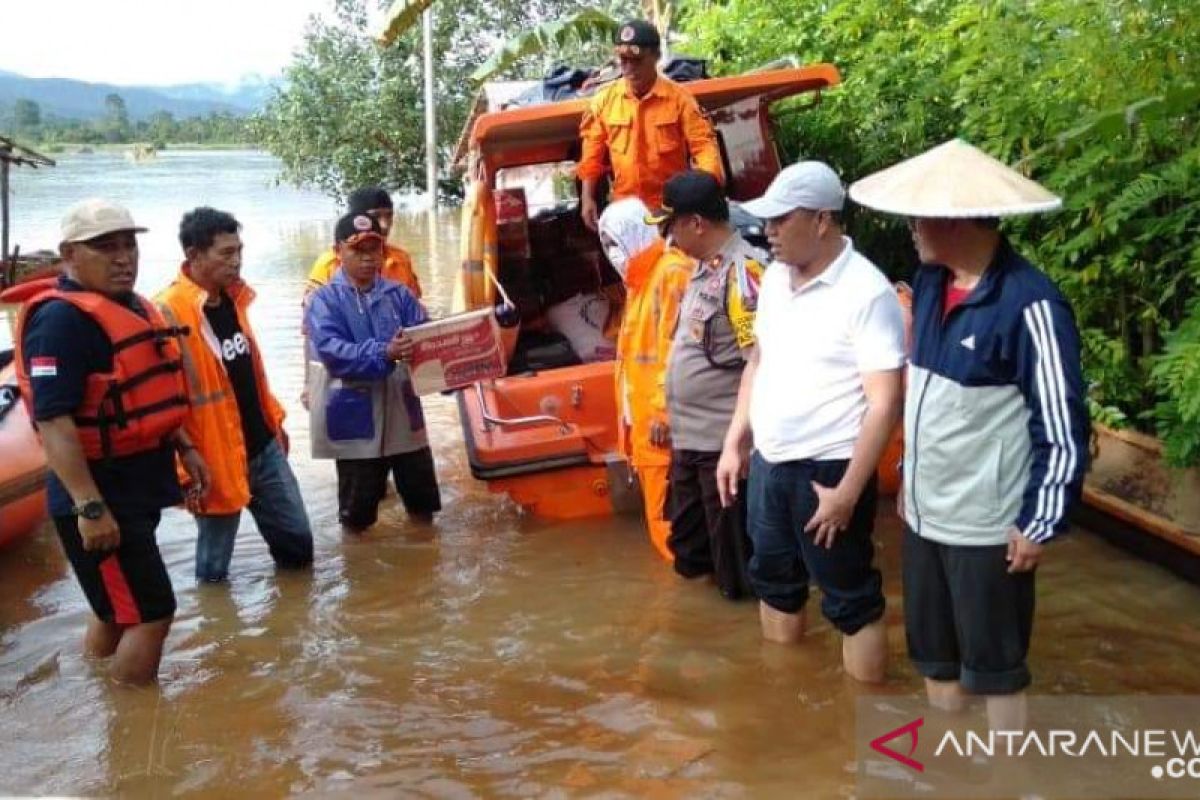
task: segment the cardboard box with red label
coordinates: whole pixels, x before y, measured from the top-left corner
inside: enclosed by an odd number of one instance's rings
[[[414,343],[409,369],[416,395],[425,395],[463,387],[475,382],[503,376],[506,370],[505,352],[501,340],[499,327],[492,309],[488,308],[455,315],[406,329],[406,334]]]

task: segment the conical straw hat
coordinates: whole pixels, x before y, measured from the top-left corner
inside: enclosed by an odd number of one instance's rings
[[[953,139],[924,153],[856,181],[849,189],[849,195],[857,203],[884,212],[913,217],[934,218],[976,218],[1010,216],[1050,211],[1060,208],[1062,200],[1035,182],[1028,179],[1001,162],[960,139]]]

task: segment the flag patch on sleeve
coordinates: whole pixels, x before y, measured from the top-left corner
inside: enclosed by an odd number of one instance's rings
[[[49,356],[39,356],[30,359],[30,375],[32,378],[43,377],[53,377],[57,376],[57,358]]]

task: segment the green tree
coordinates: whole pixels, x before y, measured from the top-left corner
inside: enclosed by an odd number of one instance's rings
[[[1111,422],[1126,420],[1159,433],[1175,463],[1200,463],[1200,371],[1194,363],[1200,332],[1200,252],[1193,233],[1200,228],[1200,90],[1200,22],[1192,0],[1111,0],[1102,4],[1068,0],[920,0],[832,0],[818,4],[797,4],[789,0],[692,0],[683,4],[682,24],[696,49],[711,57],[718,71],[738,72],[784,56],[837,65],[845,80],[816,106],[785,116],[779,130],[787,158],[814,157],[832,162],[848,182],[958,135],[1023,170],[1065,198],[1062,213],[1008,223],[1005,227],[1021,249],[1053,277],[1073,303],[1082,332],[1094,413]],[[850,217],[856,243],[896,277],[903,277],[915,258],[899,221],[871,212]]]
[[[35,101],[21,97],[15,101],[12,112],[13,124],[18,135],[35,138],[42,124],[41,106]]]
[[[357,185],[376,183],[404,191],[424,184],[424,161],[422,68],[419,26],[406,32],[388,47],[379,47],[372,39],[367,20],[367,0],[338,0],[335,22],[311,21],[302,47],[284,74],[285,85],[253,120],[250,127],[254,139],[283,160],[282,178],[290,183],[316,187],[338,198]],[[453,149],[477,89],[468,76],[494,52],[505,31],[516,31],[590,7],[584,0],[483,0],[458,4],[435,16],[437,123],[442,164]],[[510,77],[540,77],[555,59],[571,59],[579,54],[576,46],[549,52],[539,59],[526,59],[509,72]],[[451,192],[458,182],[447,180],[443,185]]]
[[[157,147],[161,147],[176,140],[178,126],[174,117],[169,111],[157,111],[148,118],[146,125],[145,137],[151,140]]]
[[[129,142],[132,131],[125,101],[118,93],[109,93],[104,100],[105,113],[103,121],[103,130],[106,141],[113,143]]]

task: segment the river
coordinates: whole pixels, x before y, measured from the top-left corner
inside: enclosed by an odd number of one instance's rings
[[[180,603],[157,688],[116,688],[79,654],[87,607],[49,530],[0,557],[0,793],[152,797],[268,797],[303,794],[355,797],[848,797],[854,795],[853,700],[864,692],[841,674],[839,639],[822,620],[799,649],[761,643],[755,606],[722,602],[712,587],[679,581],[653,554],[638,524],[622,518],[558,525],[533,520],[470,478],[454,403],[440,396],[424,400],[446,508],[431,531],[410,525],[394,496],[385,501],[379,524],[361,539],[345,539],[337,528],[333,465],[309,459],[307,420],[298,403],[302,371],[298,304],[307,267],[330,239],[337,208],[325,197],[273,185],[277,163],[256,152],[164,152],[156,162],[136,166],[109,154],[66,156],[52,170],[13,170],[14,238],[26,250],[55,243],[58,217],[76,199],[101,194],[126,203],[145,226],[138,290],[151,294],[171,279],[180,258],[174,234],[181,213],[201,203],[232,211],[244,224],[245,276],[260,292],[252,316],[276,392],[287,406],[295,466],[316,532],[316,565],[311,574],[276,574],[248,516],[244,519],[228,586],[196,586],[192,576],[195,530],[190,516],[168,510],[158,536]],[[1050,549],[1043,569],[1031,663],[1038,693],[1200,693],[1200,590],[1080,531]],[[457,254],[457,220],[449,211],[429,226],[424,215],[397,215],[397,236],[412,253],[435,317],[448,307]],[[877,531],[889,607],[891,665],[886,693],[916,694],[921,684],[905,660],[898,577],[899,525],[884,502]]]

